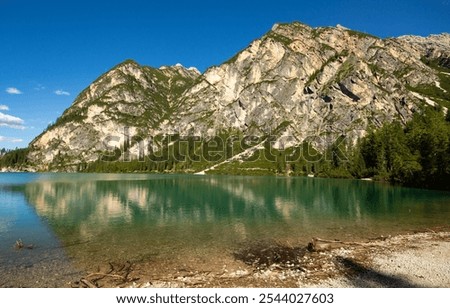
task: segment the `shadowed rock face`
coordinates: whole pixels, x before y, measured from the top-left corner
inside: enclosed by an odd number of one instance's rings
[[[142,66],[130,60],[120,64],[99,78],[83,91],[52,127],[36,138],[30,145],[31,150],[30,159],[44,169],[57,160],[67,165],[97,160],[100,152],[122,144],[128,140],[132,155],[139,156],[139,141],[144,142],[159,134],[169,134],[213,136],[224,130],[253,135],[266,135],[275,132],[276,138],[292,137],[283,142],[274,142],[288,148],[308,140],[318,149],[323,149],[343,134],[353,142],[365,135],[368,125],[378,126],[395,119],[405,123],[423,104],[423,93],[415,93],[417,86],[426,85],[439,88],[442,74],[449,67],[450,34],[445,34],[426,37],[406,36],[382,40],[373,36],[339,27],[313,28],[300,23],[287,24],[277,24],[263,37],[254,41],[246,48],[222,65],[210,68],[201,75],[196,69],[179,66],[155,68]],[[433,104],[428,98],[424,103]],[[149,151],[147,147],[140,151]]]

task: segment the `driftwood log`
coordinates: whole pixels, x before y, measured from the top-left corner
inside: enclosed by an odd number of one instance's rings
[[[310,252],[314,252],[330,250],[340,248],[351,246],[359,246],[364,247],[375,246],[379,246],[382,244],[378,243],[374,243],[354,242],[348,242],[337,240],[329,240],[318,238],[313,238],[308,244],[307,248]]]
[[[132,263],[128,262],[121,264],[117,264],[109,263],[109,270],[105,272],[96,272],[88,274],[77,282],[74,284],[78,287],[96,288],[104,286],[118,286],[138,280],[138,278],[130,278],[129,276],[133,269]]]
[[[81,281],[80,282],[86,286],[86,287],[91,288],[97,288],[97,286],[95,285],[90,281],[84,278],[83,278],[79,280]]]

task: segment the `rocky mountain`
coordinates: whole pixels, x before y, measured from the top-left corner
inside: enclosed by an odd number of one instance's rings
[[[450,104],[450,34],[443,34],[426,37],[408,36],[384,39],[338,26],[313,28],[296,22],[288,24],[275,24],[270,31],[220,66],[211,67],[202,74],[193,68],[186,69],[180,65],[156,69],[128,61],[120,64],[96,80],[76,98],[74,102],[54,124],[30,143],[29,159],[38,169],[47,170],[59,169],[70,170],[81,164],[97,161],[102,153],[117,148],[130,154],[125,159],[133,160],[162,149],[163,145],[155,143],[156,136],[176,135],[185,136],[200,136],[206,139],[219,135],[257,136],[261,142],[270,138],[273,149],[285,149],[307,143],[321,152],[342,136],[353,145],[371,127],[379,127],[384,123],[398,120],[404,124],[425,105],[440,106],[445,113]],[[220,162],[222,164],[249,157],[261,144],[256,146]]]
[[[187,69],[180,65],[157,69],[149,67],[143,67],[131,60],[127,60],[100,77],[81,93],[72,104],[52,126],[31,142],[30,147],[32,151],[30,156],[33,161],[47,168],[54,162],[62,162],[72,164],[97,160],[100,153],[108,149],[109,143],[116,144],[123,144],[126,136],[133,136],[144,135],[148,132],[155,134],[161,130],[180,107],[179,97],[187,88],[191,87],[200,74],[196,68]],[[126,135],[123,134],[126,127]]]

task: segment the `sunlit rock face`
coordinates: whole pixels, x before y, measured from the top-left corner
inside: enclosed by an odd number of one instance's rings
[[[291,147],[308,140],[316,149],[323,150],[340,136],[344,136],[352,142],[365,135],[369,126],[380,127],[383,123],[398,120],[405,124],[424,104],[437,106],[443,103],[415,89],[425,85],[444,92],[440,82],[440,71],[429,63],[433,63],[445,69],[450,67],[450,34],[444,34],[425,37],[410,36],[382,39],[342,27],[313,28],[300,23],[274,25],[268,33],[255,41],[224,64],[209,68],[202,75],[196,68],[186,68],[179,64],[158,69],[142,66],[133,61],[125,61],[100,77],[84,90],[57,121],[30,144],[30,160],[44,170],[55,168],[55,162],[69,170],[73,165],[97,160],[101,152],[123,145],[128,140],[132,158],[147,153],[151,147],[140,145],[149,143],[153,136],[164,134],[194,135],[207,137],[216,135],[222,131],[231,131],[249,135],[275,135],[274,148]]]

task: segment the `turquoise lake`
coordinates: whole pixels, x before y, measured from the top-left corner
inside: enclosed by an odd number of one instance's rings
[[[0,265],[4,267],[18,266],[23,260],[13,246],[17,238],[36,246],[35,252],[29,254],[26,262],[33,263],[33,258],[49,259],[67,258],[83,268],[115,260],[177,259],[181,255],[191,259],[230,253],[239,246],[252,241],[268,240],[283,241],[296,245],[304,245],[313,237],[347,240],[385,236],[443,226],[448,228],[450,221],[450,193],[446,192],[405,188],[364,181],[310,178],[302,177],[259,177],[172,175],[118,174],[47,174],[5,173],[0,175]]]

